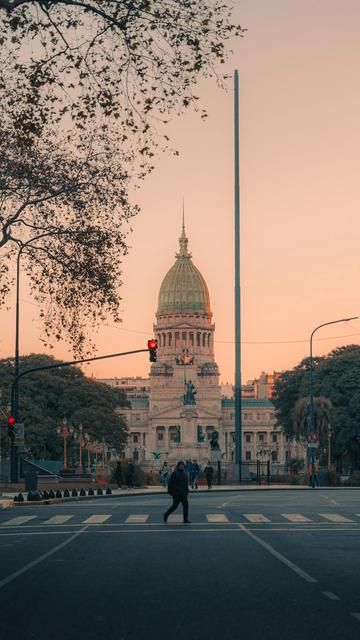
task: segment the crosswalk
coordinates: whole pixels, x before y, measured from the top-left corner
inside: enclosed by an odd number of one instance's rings
[[[360,514],[345,515],[334,513],[318,513],[310,517],[302,514],[294,513],[269,514],[253,513],[232,514],[218,513],[200,514],[193,517],[193,522],[199,524],[203,523],[220,524],[236,524],[240,523],[265,524],[321,524],[328,523],[342,525],[360,524]],[[80,520],[77,514],[55,515],[44,520],[41,516],[31,515],[14,517],[0,523],[0,529],[12,527],[56,526],[65,525],[87,525],[91,526],[95,525],[158,524],[162,521],[162,514],[152,512],[152,514],[133,513],[120,515],[108,514],[93,514]],[[168,523],[182,523],[183,519],[182,512],[169,515]]]

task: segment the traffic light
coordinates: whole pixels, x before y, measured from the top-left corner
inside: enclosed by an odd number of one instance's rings
[[[158,343],[156,339],[149,339],[147,343],[149,351],[150,357],[150,362],[156,362],[157,360],[157,351]]]
[[[8,423],[8,435],[11,439],[12,438],[15,436],[15,428],[16,420],[13,416],[9,416],[7,421]]]

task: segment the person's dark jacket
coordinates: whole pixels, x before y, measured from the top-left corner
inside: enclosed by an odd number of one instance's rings
[[[213,476],[214,470],[212,466],[210,465],[208,465],[204,470],[204,471],[206,478],[211,478]]]
[[[200,470],[200,466],[196,463],[192,463],[191,468],[191,476],[194,477],[199,474]]]
[[[183,471],[176,469],[171,475],[168,484],[168,493],[173,496],[177,494],[184,496],[188,495],[189,491],[187,474]]]

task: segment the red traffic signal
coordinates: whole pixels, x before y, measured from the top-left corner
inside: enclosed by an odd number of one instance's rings
[[[158,343],[156,339],[149,339],[147,343],[150,354],[150,361],[152,362],[156,362],[157,358],[157,351]]]
[[[10,438],[13,438],[14,436],[14,429],[16,422],[16,421],[15,417],[11,416],[9,416],[7,421],[8,425],[8,434]]]

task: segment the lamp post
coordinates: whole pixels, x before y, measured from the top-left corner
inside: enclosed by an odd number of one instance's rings
[[[66,418],[63,418],[62,425],[63,426],[58,426],[56,430],[58,435],[63,437],[63,453],[64,465],[64,469],[67,469],[67,438],[73,434],[74,430],[72,426],[68,426]]]
[[[330,471],[331,467],[331,436],[332,432],[331,425],[332,424],[328,423],[328,471]]]
[[[87,451],[87,473],[91,474],[91,461],[90,457],[91,443],[91,437],[89,433],[85,432],[84,435]]]
[[[313,337],[316,331],[325,326],[331,325],[336,323],[347,322],[351,320],[358,319],[358,317],[349,317],[351,318],[346,318],[328,322],[318,325],[312,332],[310,338],[310,426],[309,433],[315,434],[314,413],[314,408],[313,385],[313,358],[312,345]],[[314,459],[314,447],[311,448],[311,485],[313,489],[315,486]],[[311,439],[311,435],[309,439]]]
[[[79,426],[79,432],[76,436],[76,440],[78,441],[79,445],[79,463],[78,472],[81,473],[83,469],[82,464],[82,448],[84,443],[83,434],[83,427],[81,423]]]

